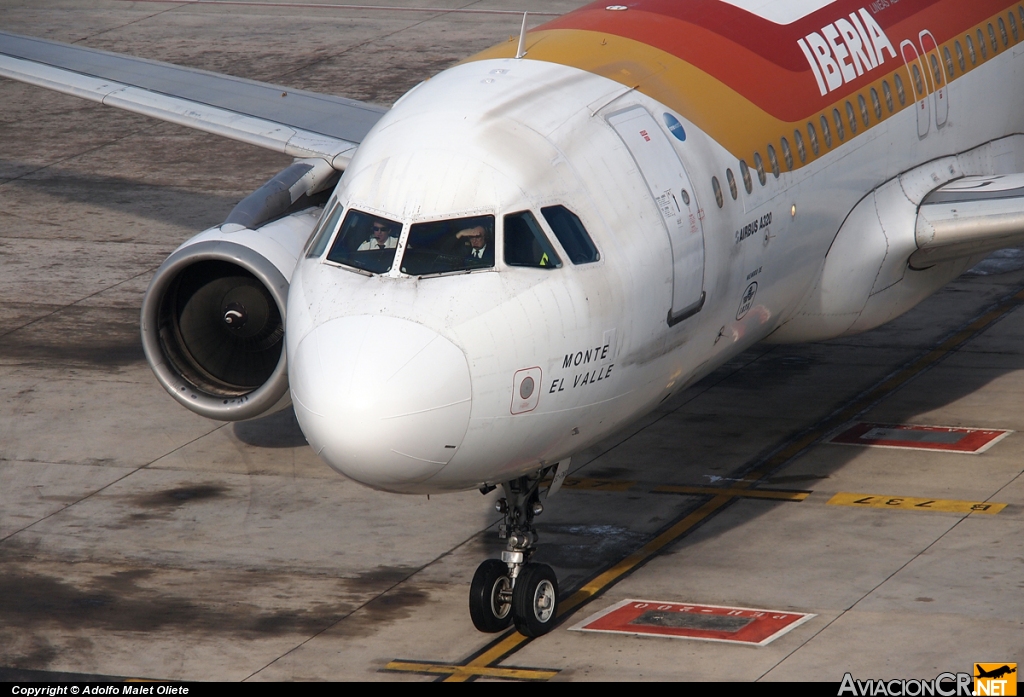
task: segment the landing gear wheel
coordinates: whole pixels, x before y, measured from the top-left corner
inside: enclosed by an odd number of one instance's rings
[[[547,564],[527,563],[521,569],[515,583],[512,600],[512,614],[517,630],[525,636],[533,638],[547,633],[553,627],[557,612],[557,581],[554,571]]]
[[[472,620],[476,628],[483,632],[493,633],[502,631],[512,623],[512,586],[507,565],[496,559],[490,559],[483,562],[476,571],[470,589],[469,607]]]

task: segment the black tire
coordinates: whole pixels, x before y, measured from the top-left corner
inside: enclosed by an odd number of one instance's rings
[[[512,603],[501,599],[499,594],[503,590],[508,590],[511,585],[507,565],[496,559],[490,559],[483,562],[476,571],[471,585],[469,603],[470,614],[474,625],[479,631],[491,633],[499,632],[509,627],[512,621]]]
[[[517,630],[525,636],[532,638],[545,634],[553,628],[557,615],[557,606],[558,588],[555,573],[547,564],[530,563],[523,566],[519,574],[513,591],[512,614]]]

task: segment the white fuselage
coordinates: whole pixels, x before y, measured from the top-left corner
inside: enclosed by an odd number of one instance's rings
[[[397,269],[373,276],[316,258],[300,258],[289,289],[286,336],[290,386],[298,420],[311,445],[330,466],[369,486],[400,492],[451,491],[502,482],[565,459],[614,431],[771,333],[786,341],[825,338],[800,310],[813,299],[827,254],[848,214],[866,194],[905,171],[945,155],[958,154],[1021,129],[1020,92],[1007,96],[1019,58],[1008,52],[950,85],[948,121],[921,139],[913,107],[837,145],[813,164],[759,184],[752,169],[753,192],[746,194],[736,158],[677,113],[618,83],[574,68],[525,59],[473,61],[440,74],[403,97],[365,139],[333,195],[340,205],[403,223],[397,254],[404,252],[411,223],[489,214],[497,221],[494,269],[412,278]],[[502,216],[531,210],[562,260],[561,268],[508,267],[502,260]],[[597,262],[574,265],[541,215],[542,207],[561,205],[578,215],[601,255]],[[639,106],[659,129],[650,143],[672,150],[666,176],[646,170],[627,132]],[[1016,150],[994,147],[975,157],[978,173],[1015,170]],[[969,259],[938,266],[913,281],[931,293],[962,270]],[[690,206],[657,198],[658,176],[680,177],[666,192],[688,186]],[[686,132],[682,140],[665,127],[663,114],[672,113]],[[699,310],[672,324],[667,319],[700,297]],[[740,195],[733,201],[726,179],[727,167],[734,173]],[[914,300],[894,305],[893,317],[924,297],[918,290]],[[719,180],[725,205],[718,207],[710,181]],[[997,93],[1014,104],[991,110]]]

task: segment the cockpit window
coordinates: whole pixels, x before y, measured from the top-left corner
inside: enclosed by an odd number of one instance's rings
[[[307,258],[313,258],[321,256],[324,252],[332,234],[338,223],[344,208],[339,205],[332,199],[325,208],[319,223],[312,234],[307,247]]]
[[[561,205],[542,208],[541,212],[571,260],[575,264],[583,264],[597,261],[600,257],[599,253],[582,223],[576,215]]]
[[[561,268],[561,261],[544,234],[532,213],[529,210],[504,216],[504,255],[505,263],[510,266],[518,266],[548,268]]]
[[[401,264],[401,272],[418,276],[494,267],[494,216],[488,215],[415,224],[411,226],[406,248]]]
[[[345,217],[343,224],[327,256],[328,261],[376,273],[385,273],[391,268],[402,227],[401,223],[359,211],[350,209]]]

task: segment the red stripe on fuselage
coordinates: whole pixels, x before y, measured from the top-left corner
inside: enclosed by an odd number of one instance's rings
[[[636,0],[624,11],[607,11],[607,2],[594,3],[537,28],[590,30],[627,38],[658,48],[705,71],[777,118],[793,121],[821,109],[899,66],[898,46],[906,38],[917,44],[920,30],[928,29],[940,44],[1012,5],[1005,0],[898,0],[838,0],[790,24],[779,25],[719,0]],[[883,30],[897,53],[896,59],[887,53],[883,64],[822,97],[807,59],[796,42],[839,19],[844,19],[864,7]],[[872,6],[880,7],[884,1],[888,5],[873,13]]]

